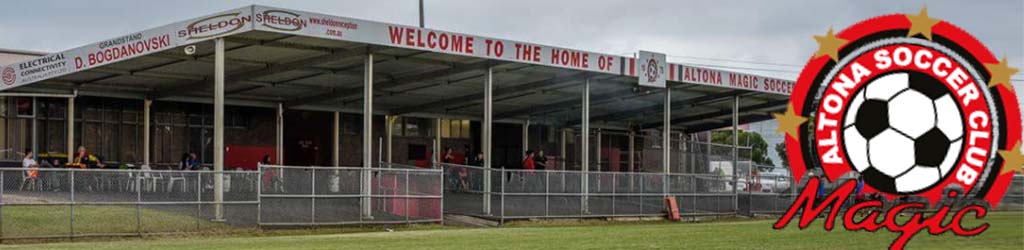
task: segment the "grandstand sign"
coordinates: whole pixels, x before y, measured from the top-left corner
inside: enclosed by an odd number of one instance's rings
[[[94,68],[212,39],[248,32],[252,30],[312,37],[372,45],[403,48],[448,54],[554,67],[598,73],[639,77],[644,86],[664,87],[666,81],[672,81],[786,95],[792,90],[793,82],[760,76],[668,63],[662,54],[641,53],[641,55],[654,57],[635,58],[531,43],[372,21],[272,7],[254,5],[208,15],[121,36],[11,65],[0,65],[2,77],[1,91]]]
[[[619,56],[509,40],[386,23],[286,9],[261,6],[254,6],[255,20],[254,30],[267,31],[378,45],[423,50],[441,53],[492,59],[612,74],[621,74],[622,69],[621,65],[623,58]]]
[[[705,68],[691,66],[678,64],[673,64],[669,70],[668,80],[696,84],[722,87],[727,88],[747,90],[758,92],[771,93],[785,95],[789,95],[793,90],[794,82],[792,81],[769,77]]]
[[[204,16],[113,38],[61,52],[45,55],[38,58],[1,67],[3,71],[3,83],[0,87],[0,91],[47,79],[127,60],[181,46],[208,40],[217,37],[240,33],[247,30],[251,21],[250,7],[244,7]]]

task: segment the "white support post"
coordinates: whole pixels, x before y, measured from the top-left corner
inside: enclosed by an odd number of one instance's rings
[[[635,164],[635,132],[631,128],[628,134],[628,149],[629,153],[628,158],[628,162],[629,166],[627,170],[631,172],[634,172]]]
[[[598,128],[595,133],[596,145],[595,155],[596,165],[596,171],[598,172],[602,172],[603,170],[602,159],[602,131]],[[597,186],[600,188],[600,185]]]
[[[388,115],[385,116],[386,126],[385,131],[386,129],[386,140],[385,144],[386,156],[385,161],[390,168],[393,161],[392,153],[394,129],[395,123],[398,118],[397,116]]]
[[[148,167],[151,163],[151,107],[153,102],[152,98],[144,100],[143,125],[143,165]]]
[[[689,159],[690,169],[690,173],[699,173],[697,166],[700,155],[699,156],[700,149],[700,145],[698,140],[699,138],[698,134],[690,134],[690,144],[688,147],[690,154]]]
[[[373,126],[372,122],[373,118],[372,108],[373,100],[373,76],[374,72],[373,67],[373,53],[371,52],[366,55],[364,66],[363,123],[363,170],[361,176],[361,191],[362,199],[361,204],[362,218],[372,219],[371,188],[371,174],[370,170],[373,165],[373,133],[372,135]]]
[[[566,148],[567,150],[567,135],[568,129],[562,128],[560,134],[560,148],[561,166],[561,170],[566,170],[567,168],[568,162],[566,157],[567,155]]]
[[[524,153],[530,150],[529,147],[529,132],[530,120],[528,119],[526,120],[525,120],[522,126],[522,149]]]
[[[589,198],[589,152],[590,112],[590,78],[585,79],[582,93],[581,116],[581,129],[580,133],[581,143],[581,168],[582,172],[581,183],[581,191],[583,194],[581,197],[581,209],[584,214],[589,213],[589,206],[588,202]]]
[[[32,120],[31,127],[32,125],[31,142],[31,149],[34,154],[32,158],[38,162],[39,158],[38,159],[39,152],[38,145],[38,129],[39,131],[38,122],[39,118],[38,109],[38,102],[37,97],[32,97]]]
[[[340,166],[340,112],[333,112],[333,122],[332,145],[332,166],[336,167]],[[336,174],[339,170],[335,170]]]
[[[436,118],[434,125],[434,135],[433,148],[431,158],[434,166],[440,168],[441,157],[442,143],[441,130],[442,118]]]
[[[66,140],[67,148],[67,163],[73,162],[74,155],[76,149],[74,144],[75,134],[74,120],[75,118],[75,97],[73,96],[68,98],[67,111],[66,109],[67,115],[66,121],[67,133],[67,142]]]
[[[667,197],[670,186],[668,173],[669,175],[671,171],[671,131],[671,88],[667,87],[665,90],[664,109],[663,116],[662,149],[663,157],[662,161],[663,167],[663,172],[665,175],[663,183],[663,191]]]
[[[278,107],[275,111],[276,116],[275,129],[275,152],[276,164],[280,165],[284,165],[284,107],[282,103],[278,103]],[[278,172],[283,172],[284,169],[278,169]]]
[[[225,78],[225,43],[224,38],[215,38],[214,81],[214,151],[214,179],[215,221],[224,221],[223,210],[223,191],[224,149],[224,132]]]
[[[482,148],[484,155],[484,166],[485,170],[484,177],[484,184],[483,213],[489,215],[491,214],[491,188],[492,176],[491,172],[492,164],[492,160],[493,106],[493,67],[488,67],[486,71],[484,82],[484,110]],[[502,179],[504,179],[504,174],[502,171]]]
[[[680,132],[679,135],[679,146],[678,148],[680,152],[679,156],[680,156],[679,162],[680,166],[680,172],[685,173],[689,173],[689,167],[688,160],[689,158],[687,153],[688,147],[686,143],[686,137],[687,137],[684,133]]]
[[[738,156],[739,132],[738,128],[739,122],[739,114],[740,98],[737,94],[734,98],[732,117],[732,128],[733,146],[732,151],[733,155],[732,166],[732,178],[734,198],[734,211],[738,211],[738,181],[737,175],[738,171]]]

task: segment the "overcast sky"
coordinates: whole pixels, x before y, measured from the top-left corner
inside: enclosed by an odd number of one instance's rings
[[[817,47],[811,35],[822,34],[831,26],[845,27],[865,18],[888,13],[916,13],[926,2],[931,16],[950,21],[973,33],[997,55],[1007,54],[1015,67],[1024,68],[1024,0],[975,1],[746,1],[567,1],[533,0],[498,1],[464,0],[425,0],[427,26],[431,28],[624,55],[643,49],[668,53],[670,61],[697,64],[721,65],[744,71],[754,67],[758,73],[791,79]],[[58,51],[132,32],[249,4],[259,4],[388,22],[417,25],[417,0],[345,1],[224,1],[190,0],[160,1],[129,0],[53,1],[8,1],[0,12],[0,48],[46,51]],[[1024,73],[1014,77],[1019,85],[1024,85]],[[735,61],[748,61],[773,64],[749,64]]]

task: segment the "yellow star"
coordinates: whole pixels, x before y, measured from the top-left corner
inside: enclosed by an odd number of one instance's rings
[[[1021,152],[1021,142],[1018,141],[1011,150],[999,150],[998,153],[1002,158],[1004,163],[1003,169],[999,173],[1003,174],[1011,172],[1018,171],[1024,172],[1024,168],[1021,166],[1024,165],[1024,156]]]
[[[819,45],[819,49],[815,54],[815,58],[819,57],[823,55],[827,55],[834,61],[838,61],[838,52],[840,47],[846,44],[849,41],[847,40],[836,37],[833,33],[832,27],[831,26],[825,36],[813,36]]]
[[[779,123],[775,133],[784,133],[794,138],[795,139],[799,139],[799,130],[803,123],[805,123],[808,119],[795,113],[791,103],[784,114],[776,113],[772,114]]]
[[[1009,67],[1007,59],[1005,54],[1000,63],[996,64],[985,64],[985,67],[990,71],[991,75],[988,86],[991,88],[997,85],[1002,85],[1009,90],[1013,90],[1013,87],[1010,82],[1010,77],[1020,71],[1016,68]]]
[[[932,27],[942,20],[929,17],[927,12],[927,8],[925,5],[917,16],[908,14],[904,16],[911,22],[911,26],[909,30],[907,35],[908,37],[913,36],[917,34],[922,34],[927,40],[932,40]]]

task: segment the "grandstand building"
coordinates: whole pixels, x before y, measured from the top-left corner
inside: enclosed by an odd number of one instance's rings
[[[751,171],[741,146],[712,144],[702,132],[770,119],[770,113],[784,110],[793,81],[667,62],[663,54],[641,51],[635,56],[618,55],[265,6],[245,6],[51,53],[0,50],[0,146],[3,160],[20,161],[18,152],[29,147],[48,160],[71,161],[80,145],[101,159],[106,169],[178,169],[183,155],[193,153],[212,174],[214,219],[226,219],[221,206],[226,189],[239,189],[239,179],[222,182],[224,171],[258,170],[263,174],[279,170],[264,170],[256,163],[268,155],[272,166],[333,170],[322,174],[314,169],[311,180],[287,181],[310,172],[283,170],[280,177],[263,177],[260,190],[261,209],[273,209],[267,202],[286,194],[266,194],[274,178],[282,178],[288,191],[312,183],[313,211],[331,209],[316,201],[321,192],[337,193],[346,191],[345,183],[358,183],[351,196],[323,196],[360,207],[359,216],[366,219],[380,213],[415,216],[415,209],[506,218],[637,215],[661,214],[662,197],[678,194],[686,213],[739,213],[742,189],[731,183],[750,173],[712,173],[711,162],[724,162]],[[432,185],[445,185],[444,200],[405,209],[377,209],[376,192],[381,183],[364,174],[346,180],[335,167],[363,169],[401,168],[436,169],[447,178]],[[537,175],[511,172],[523,168],[524,152],[542,150],[548,155]],[[619,202],[635,198],[641,209],[628,213]],[[635,197],[605,194],[619,188],[645,194]],[[453,179],[470,189],[449,191]],[[545,212],[513,211],[526,207],[545,207]],[[554,202],[552,196],[574,197],[575,201]],[[555,195],[553,177],[563,189]],[[262,224],[271,215],[260,211]],[[682,195],[707,191],[712,195]],[[338,220],[350,223],[356,216]]]

